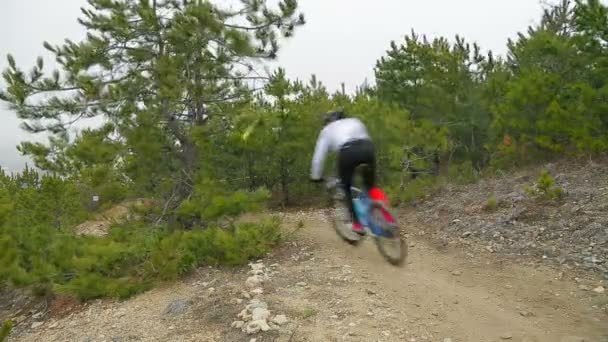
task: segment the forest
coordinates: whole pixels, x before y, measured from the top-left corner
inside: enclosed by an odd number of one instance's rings
[[[284,0],[272,7],[263,0],[239,0],[239,8],[221,6],[220,2],[168,0],[89,0],[78,22],[87,29],[86,40],[43,45],[55,57],[60,70],[47,70],[42,59],[24,69],[9,55],[7,69],[2,72],[7,87],[0,90],[0,99],[15,112],[28,132],[49,134],[48,143],[22,142],[17,149],[36,164],[18,174],[0,174],[0,288],[28,288],[41,297],[61,293],[84,299],[103,297],[128,297],[163,281],[176,279],[201,265],[238,265],[265,254],[284,239],[277,219],[243,223],[237,218],[248,211],[318,205],[323,189],[309,182],[310,161],[325,111],[341,109],[367,124],[378,151],[378,179],[394,205],[408,205],[448,182],[462,184],[496,172],[507,172],[539,161],[557,158],[593,158],[608,151],[608,7],[597,0],[565,0],[547,7],[536,25],[507,42],[508,52],[499,57],[463,37],[430,37],[415,31],[404,33],[403,41],[387,42],[387,50],[373,66],[376,82],[358,87],[356,93],[331,92],[312,74],[308,80],[290,80],[281,67],[264,76],[259,67],[280,55],[281,44],[307,23],[295,0]],[[105,237],[74,235],[74,227],[113,205],[137,198],[149,199],[149,205],[138,207],[131,219],[113,226]],[[69,128],[80,119],[100,117],[104,124],[72,134]]]

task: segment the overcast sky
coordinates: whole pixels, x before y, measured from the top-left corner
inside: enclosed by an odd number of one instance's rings
[[[313,72],[331,90],[339,88],[341,82],[345,82],[349,92],[367,78],[373,82],[373,68],[376,60],[384,54],[391,40],[401,41],[403,36],[413,30],[432,36],[452,36],[459,34],[469,41],[477,41],[485,50],[489,49],[499,54],[505,53],[505,41],[538,20],[542,10],[539,0],[311,0],[300,0],[300,5],[307,18],[307,24],[298,30],[294,38],[287,42],[280,53],[279,62],[292,78],[308,79]],[[85,0],[0,0],[0,70],[7,67],[6,54],[11,52],[21,67],[30,68],[38,55],[48,56],[42,47],[42,42],[60,43],[65,38],[78,40],[84,37],[84,31],[76,20],[80,15],[80,6],[86,4]],[[14,114],[9,111],[6,103],[0,102],[0,166],[15,170],[23,166],[25,159],[19,155],[15,147],[20,141],[35,138],[22,131]],[[3,80],[0,80],[0,86],[4,86]]]

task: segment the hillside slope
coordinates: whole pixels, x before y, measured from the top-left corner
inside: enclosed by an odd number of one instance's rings
[[[424,226],[433,239],[447,245],[466,246],[475,249],[482,248],[487,251],[513,257],[526,256],[525,260],[535,261],[568,269],[584,270],[594,272],[608,280],[608,160],[582,161],[565,160],[528,169],[517,173],[483,180],[473,185],[457,187],[448,186],[434,198],[409,211],[405,218],[412,225]],[[563,198],[555,201],[528,195],[526,188],[534,188],[542,170],[547,170],[555,180],[555,185],[564,191]],[[422,229],[414,232],[422,235]]]
[[[408,234],[410,249],[408,264],[402,268],[392,267],[382,260],[370,240],[355,248],[339,240],[320,211],[283,213],[286,232],[304,225],[289,242],[263,260],[246,267],[231,269],[201,268],[188,279],[153,290],[123,302],[107,300],[93,302],[63,314],[50,311],[34,317],[23,317],[10,341],[377,341],[516,341],[539,342],[608,341],[608,295],[603,277],[606,246],[606,200],[606,163],[590,166],[548,165],[568,194],[560,203],[550,203],[527,198],[521,189],[535,179],[539,169],[460,188],[450,188],[412,209],[398,211]],[[494,212],[482,209],[491,193],[503,203]],[[265,323],[251,323],[252,315]],[[271,330],[250,333],[262,328]]]

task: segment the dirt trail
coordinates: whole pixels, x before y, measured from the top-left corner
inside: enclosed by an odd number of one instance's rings
[[[228,270],[201,269],[188,280],[150,291],[125,302],[105,301],[95,302],[64,318],[51,318],[35,329],[28,328],[13,336],[14,341],[286,341],[430,341],[449,342],[476,341],[579,342],[583,341],[608,342],[608,316],[596,306],[608,300],[606,294],[580,290],[572,275],[536,265],[504,260],[492,254],[472,254],[468,250],[441,249],[422,238],[411,237],[408,264],[402,268],[393,267],[381,259],[370,239],[355,248],[339,240],[321,213],[313,212],[285,214],[286,230],[294,229],[300,221],[305,225],[293,240],[262,261],[267,265],[272,265],[272,276],[264,283],[263,292],[259,297],[267,303],[272,314],[285,314],[290,322],[276,330],[249,335],[230,326],[243,306],[247,268]],[[162,313],[167,305],[180,299],[187,299],[184,312],[175,316]],[[411,233],[422,227],[405,227]]]
[[[361,246],[353,247],[345,244],[322,222],[311,221],[310,230],[306,234],[314,237],[314,244],[329,257],[348,262],[353,268],[353,273],[366,273],[379,290],[386,293],[391,307],[400,309],[402,313],[401,323],[412,330],[417,330],[418,337],[442,341],[439,337],[449,338],[453,341],[497,341],[501,340],[536,341],[608,341],[608,320],[606,316],[592,309],[593,296],[579,292],[576,284],[569,280],[559,280],[560,274],[553,270],[506,262],[489,255],[475,255],[458,250],[440,251],[423,240],[410,238],[409,264],[401,269],[390,266],[381,259],[374,246],[369,240]],[[414,227],[405,227],[411,231]]]

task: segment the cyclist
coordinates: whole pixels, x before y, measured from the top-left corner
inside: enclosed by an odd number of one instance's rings
[[[342,110],[326,113],[324,121],[324,127],[319,134],[312,160],[311,177],[312,182],[323,182],[322,174],[324,163],[328,151],[336,152],[338,173],[341,183],[344,187],[346,197],[345,199],[351,214],[353,231],[362,234],[364,229],[358,220],[353,207],[351,189],[352,181],[356,167],[365,163],[369,167],[363,168],[362,176],[365,188],[369,190],[370,197],[375,200],[387,200],[381,190],[375,187],[375,148],[366,127],[359,119],[348,117]]]

